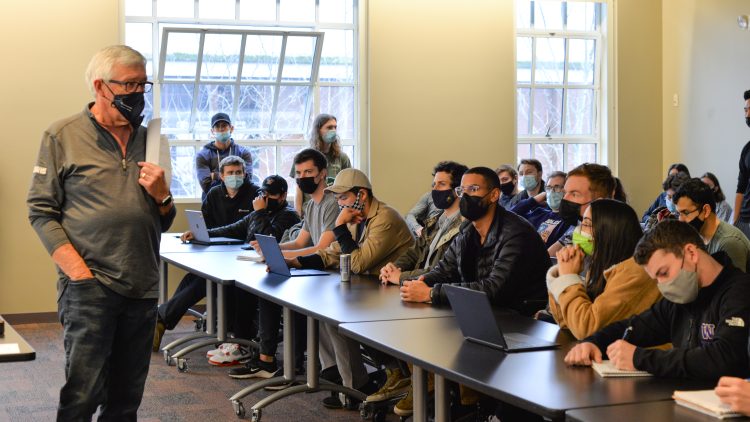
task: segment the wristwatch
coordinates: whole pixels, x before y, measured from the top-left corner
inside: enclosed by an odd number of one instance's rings
[[[164,207],[170,205],[173,201],[173,197],[171,193],[171,191],[159,204],[160,207]]]

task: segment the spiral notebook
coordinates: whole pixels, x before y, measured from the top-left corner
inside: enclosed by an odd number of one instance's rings
[[[602,377],[648,377],[653,375],[645,371],[635,370],[623,370],[616,368],[612,362],[608,360],[604,360],[600,363],[594,362],[593,361],[592,366],[595,372]]]
[[[713,390],[682,391],[676,390],[673,394],[673,398],[677,404],[719,419],[741,417],[741,414],[731,410],[729,405],[722,403]]]

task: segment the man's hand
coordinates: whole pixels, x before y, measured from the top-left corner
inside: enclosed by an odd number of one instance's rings
[[[389,262],[381,269],[379,277],[381,284],[388,284],[389,282],[393,284],[400,284],[401,269],[397,267],[392,263]]]
[[[750,417],[750,383],[743,379],[732,377],[721,377],[714,391],[721,401],[723,403],[730,405],[732,411],[739,412]]]
[[[163,169],[157,165],[146,162],[138,162],[137,164],[141,167],[138,182],[155,201],[159,205],[169,194],[169,189],[165,178],[165,174]]]
[[[572,348],[564,358],[564,362],[569,365],[591,366],[592,362],[600,363],[602,360],[602,354],[598,347],[594,344],[589,342],[585,342],[579,344]]]
[[[431,288],[424,283],[424,277],[420,276],[418,280],[407,280],[400,289],[400,293],[402,301],[409,302],[417,302],[421,303],[430,301],[430,292]]]
[[[296,257],[294,258],[288,258],[290,259],[285,258],[285,261],[290,268],[295,268],[300,269],[301,267],[301,265],[298,259]]]
[[[420,237],[421,237],[424,227],[420,226],[418,228],[414,230],[415,237],[419,238]]]
[[[584,253],[576,246],[571,245],[565,247],[557,252],[556,255],[558,262],[558,271],[559,275],[574,274],[579,274],[583,268]]]
[[[68,277],[73,281],[94,278],[94,277],[88,266],[80,255],[75,249],[72,244],[68,243],[57,248],[52,254],[53,260]]]
[[[259,211],[265,209],[267,206],[267,199],[266,195],[262,194],[260,195],[259,195],[254,199],[252,203],[254,211]]]
[[[335,222],[335,226],[339,226],[343,224],[348,224],[352,223],[357,224],[363,220],[363,216],[361,211],[350,208],[343,208],[340,212]]]
[[[628,371],[636,370],[633,363],[633,358],[636,347],[624,340],[617,340],[608,346],[607,353],[609,359],[617,369],[624,370],[630,370]]]
[[[250,245],[256,253],[258,253],[262,258],[263,254],[262,251],[260,247],[259,242],[256,241],[258,240],[253,240],[249,243]]]
[[[538,194],[534,196],[535,201],[540,204],[542,204],[546,202],[546,200],[547,194],[545,190],[540,190],[542,191]]]
[[[193,239],[194,237],[193,233],[190,231],[186,231],[180,236],[180,240],[184,243]]]

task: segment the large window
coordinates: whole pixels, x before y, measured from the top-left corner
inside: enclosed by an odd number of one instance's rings
[[[177,198],[200,198],[200,189],[195,174],[195,155],[210,139],[210,117],[217,112],[227,112],[233,119],[235,141],[250,148],[253,156],[253,172],[256,182],[271,174],[289,175],[294,154],[306,145],[312,120],[316,114],[323,112],[337,116],[343,149],[357,165],[358,117],[357,0],[123,0],[125,15],[125,43],[141,51],[149,60],[147,72],[157,83],[151,94],[147,94],[146,121],[153,116],[162,117],[162,131],[170,140],[173,170],[172,191]]]
[[[584,162],[604,162],[603,147],[607,127],[602,110],[604,99],[603,78],[606,17],[606,4],[594,2],[571,2],[548,0],[517,0],[516,6],[517,120],[517,144],[518,158],[535,158],[541,161],[546,173],[557,170],[567,171]]]

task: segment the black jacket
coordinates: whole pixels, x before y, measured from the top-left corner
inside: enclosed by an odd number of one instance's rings
[[[712,285],[702,288],[694,302],[682,305],[663,299],[644,312],[629,319],[612,324],[582,341],[593,342],[604,352],[609,344],[621,338],[626,327],[633,326],[627,340],[637,346],[634,356],[634,366],[658,376],[696,379],[714,382],[721,376],[747,377],[750,373],[748,365],[748,325],[750,321],[750,276],[733,267],[724,253],[720,252],[713,256],[725,266]],[[674,347],[670,350],[645,349],[671,342]]]
[[[259,187],[252,183],[246,176],[245,181],[238,191],[234,198],[229,197],[224,182],[210,189],[205,199],[202,204],[202,212],[206,225],[209,229],[228,225],[238,221],[253,211],[252,202],[257,195]]]
[[[479,234],[470,222],[466,222],[461,232],[454,239],[442,259],[431,271],[424,275],[426,284],[433,287],[433,304],[447,303],[447,298],[441,284],[450,283],[485,292],[494,306],[511,308],[527,314],[532,310],[524,302],[528,300],[546,302],[547,294],[545,278],[547,269],[551,266],[550,258],[540,236],[526,220],[500,206],[496,206],[494,218],[484,243],[476,253],[476,266],[471,268],[465,265],[466,254],[472,253],[473,246],[478,244]]]
[[[254,211],[235,223],[228,225],[208,230],[210,237],[229,237],[239,239],[245,239],[246,243],[255,240],[255,233],[274,236],[279,241],[285,231],[300,221],[299,217],[295,210],[289,206],[287,202],[283,202],[277,209],[273,210],[264,209],[259,211]]]

